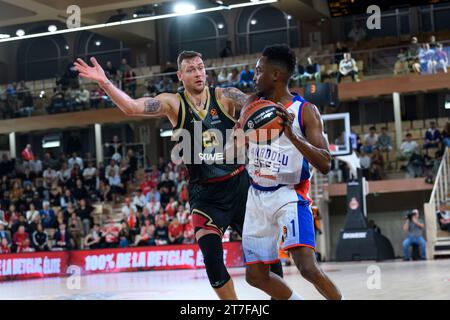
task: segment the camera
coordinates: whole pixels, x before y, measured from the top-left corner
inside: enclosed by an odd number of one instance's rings
[[[414,211],[410,210],[411,211],[407,211],[405,215],[405,216],[408,220],[412,220],[412,219],[414,215]]]

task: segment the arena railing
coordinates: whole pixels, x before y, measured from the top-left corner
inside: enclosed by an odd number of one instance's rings
[[[426,229],[427,245],[427,259],[433,259],[435,255],[436,251],[435,249],[440,240],[445,240],[438,237],[438,225],[436,213],[438,212],[441,204],[444,203],[448,203],[450,187],[450,155],[449,148],[447,147],[439,167],[435,180],[429,202],[424,203],[424,209]]]

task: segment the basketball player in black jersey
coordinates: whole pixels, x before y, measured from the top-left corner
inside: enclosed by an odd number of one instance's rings
[[[206,86],[206,73],[201,54],[193,51],[183,51],[178,58],[178,78],[183,84],[184,89],[175,94],[163,93],[153,98],[133,99],[110,82],[94,57],[91,58],[92,67],[79,58],[74,64],[81,77],[96,81],[115,103],[128,116],[167,117],[175,129],[184,129],[190,132],[192,151],[194,146],[207,147],[217,140],[209,129],[216,129],[226,138],[226,129],[232,129],[235,124],[234,117],[237,109],[242,107],[252,98],[235,88],[211,88]],[[197,241],[203,254],[207,273],[211,284],[220,299],[237,299],[233,283],[228,273],[223,260],[222,236],[229,225],[238,232],[242,233],[249,181],[248,175],[243,165],[229,164],[206,164],[203,160],[205,154],[201,153],[195,154],[190,164],[186,164],[190,175],[189,186],[189,199]],[[202,136],[194,137],[194,121],[200,121],[202,129]],[[282,275],[281,264],[273,265],[273,271]]]

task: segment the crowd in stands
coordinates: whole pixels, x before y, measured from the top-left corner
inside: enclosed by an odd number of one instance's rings
[[[186,167],[164,162],[161,158],[158,165],[147,171],[143,180],[136,180],[137,161],[131,149],[118,162],[113,158],[105,167],[102,163],[97,167],[92,155],[88,153],[82,159],[75,151],[72,155],[61,154],[56,158],[48,151],[40,159],[28,144],[18,159],[11,159],[4,153],[0,162],[0,253],[13,253],[54,250],[61,250],[163,245],[193,243],[195,239],[189,208]],[[113,211],[99,216],[95,215],[95,207],[100,204],[110,204]],[[237,237],[230,229],[227,233],[232,240]],[[114,215],[114,207],[118,212]]]
[[[370,127],[368,132],[362,138],[354,132],[351,133],[351,140],[352,148],[356,153],[359,159],[363,175],[368,180],[381,180],[386,178],[386,169],[392,169],[392,162],[398,164],[402,164],[398,169],[403,170],[407,178],[413,178],[424,177],[427,183],[433,183],[433,179],[436,174],[445,151],[445,147],[450,147],[450,122],[447,122],[444,128],[438,129],[435,121],[430,121],[429,126],[425,133],[423,145],[419,145],[410,132],[407,132],[405,138],[402,143],[397,149],[397,154],[395,159],[389,159],[390,152],[393,148],[392,138],[388,133],[388,129],[383,126],[378,134],[375,126]],[[332,167],[338,176],[338,181],[348,181],[349,177],[349,170],[347,165],[342,162],[338,162]],[[334,143],[340,145],[339,140]]]
[[[431,36],[428,43],[419,44],[417,37],[412,37],[411,42],[408,48],[401,48],[396,61],[394,69],[394,74],[403,74],[412,72],[419,74],[435,74],[438,72],[448,73],[448,67],[449,61],[447,52],[445,51],[442,43],[438,43],[435,36]]]

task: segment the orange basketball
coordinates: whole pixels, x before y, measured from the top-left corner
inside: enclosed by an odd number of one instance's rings
[[[279,137],[282,134],[284,127],[278,123],[282,120],[276,113],[276,103],[266,100],[256,100],[245,108],[240,116],[239,123],[245,134],[252,142],[269,143]]]

